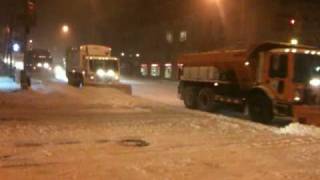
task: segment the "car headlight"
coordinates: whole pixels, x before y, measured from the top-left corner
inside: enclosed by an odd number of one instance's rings
[[[320,79],[318,78],[314,78],[310,80],[309,84],[314,87],[319,87],[320,85]]]
[[[105,72],[104,70],[100,69],[98,70],[97,70],[96,74],[100,77],[104,77],[106,73]]]
[[[112,70],[108,70],[106,74],[106,76],[111,77],[115,77],[116,75],[116,73]]]
[[[37,63],[37,67],[41,68],[43,66],[42,63]]]

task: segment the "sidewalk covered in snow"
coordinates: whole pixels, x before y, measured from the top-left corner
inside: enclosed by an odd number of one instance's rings
[[[0,76],[0,92],[9,92],[16,91],[20,89],[20,85],[13,81],[13,79],[7,76]]]

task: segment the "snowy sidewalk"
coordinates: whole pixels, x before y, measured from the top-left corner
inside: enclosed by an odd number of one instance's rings
[[[20,89],[20,85],[13,81],[12,78],[5,76],[0,76],[0,92],[9,92],[16,91]]]

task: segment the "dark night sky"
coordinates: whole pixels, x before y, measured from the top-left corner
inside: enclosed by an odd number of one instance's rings
[[[202,14],[196,19],[203,18],[207,22],[209,16],[213,14],[217,14],[217,10],[212,9],[206,13],[206,7],[211,0],[38,0],[38,21],[37,25],[32,32],[32,37],[37,47],[52,49],[64,49],[65,46],[73,44],[93,43],[110,45],[116,49],[128,49],[139,48],[138,42],[139,38],[143,38],[144,33],[143,29],[148,29],[148,27],[156,27],[163,23],[173,21],[185,16],[192,16],[198,13]],[[16,6],[24,0],[1,0],[0,13],[0,25],[3,25],[8,13],[11,11],[9,6],[10,2]],[[240,9],[239,0],[219,0],[227,4],[235,4],[234,8],[229,13],[229,17],[236,17],[230,22],[238,26],[241,22],[238,20],[241,15],[233,16]],[[273,3],[269,0],[248,0],[251,10],[261,11],[266,11],[267,16],[269,16],[269,10],[264,7],[260,7],[260,9],[256,10],[258,6],[262,2]],[[288,5],[296,4],[294,10],[299,11],[298,3],[303,0],[277,0],[283,3],[286,9]],[[60,30],[61,26],[66,23],[71,26],[71,33],[67,36],[63,36]],[[319,0],[305,0],[311,2],[315,5],[319,4]],[[232,26],[231,30],[239,30]],[[289,17],[297,14],[291,13]],[[274,7],[270,4],[269,8]]]
[[[38,20],[37,26],[33,29],[32,36],[35,42],[35,45],[49,48],[58,47],[63,43],[88,43],[93,43],[108,44],[118,46],[121,41],[131,34],[146,26],[151,26],[160,22],[166,19],[173,19],[175,15],[176,17],[178,4],[181,4],[181,0],[170,0],[166,1],[160,0],[37,0]],[[15,1],[15,5],[19,4],[22,0],[1,0],[1,3],[5,5],[0,7],[0,22],[4,22],[9,4]],[[69,37],[64,37],[61,35],[60,28],[63,23],[69,24],[72,30]],[[63,38],[68,38],[67,40]]]

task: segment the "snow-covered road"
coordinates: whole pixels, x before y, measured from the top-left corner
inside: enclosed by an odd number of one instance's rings
[[[166,101],[152,101],[147,98],[133,97],[113,89],[105,88],[87,87],[80,89],[70,87],[65,84],[48,82],[50,83],[37,83],[32,90],[8,93],[0,91],[0,179],[42,179],[166,179],[298,179],[318,179],[320,175],[320,132],[318,128],[311,127],[295,124],[282,128],[272,127],[223,116],[188,110],[175,103]]]

